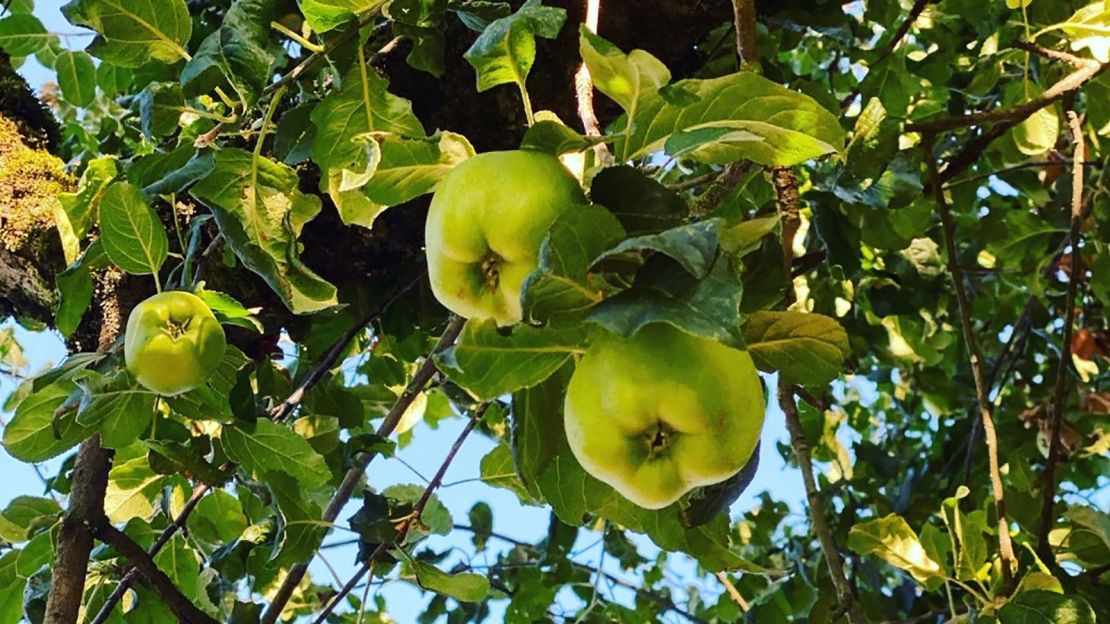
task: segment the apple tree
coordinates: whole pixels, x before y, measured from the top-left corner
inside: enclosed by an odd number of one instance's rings
[[[0,510],[0,624],[370,622],[974,622],[1110,623],[1110,186],[1110,3],[1099,0],[760,0],[71,0],[60,9],[69,25],[59,31],[47,0],[3,0],[0,16],[0,312],[0,370],[12,383],[2,430],[5,467],[26,462],[41,472]],[[410,462],[419,437],[449,430],[429,472],[383,488],[377,470]],[[69,354],[48,368],[30,345],[62,339]],[[51,77],[37,94],[23,78],[40,65]],[[472,493],[466,507],[445,504],[446,488]],[[418,609],[388,591],[402,584],[421,597]],[[479,443],[490,450],[463,468],[464,448]],[[452,464],[476,478],[447,483]],[[539,533],[519,518],[544,517]]]

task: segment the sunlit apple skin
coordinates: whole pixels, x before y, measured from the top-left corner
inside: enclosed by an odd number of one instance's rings
[[[453,169],[440,184],[432,200],[425,228],[428,270],[433,293],[444,306],[464,318],[493,319],[501,326],[516,324],[522,317],[520,294],[523,281],[537,267],[540,245],[555,219],[566,210],[586,202],[577,181],[554,156],[540,152],[522,150],[484,153],[471,158]]]
[[[724,481],[739,471],[750,458],[760,436],[765,407],[762,386],[749,353],[684,333],[666,324],[652,324],[627,339],[609,333],[593,341],[572,375],[565,401],[565,429],[571,450],[585,470],[640,507],[651,509],[665,508],[694,488]]]
[[[171,291],[155,295],[138,304],[130,313],[126,330],[124,351],[126,366],[142,386],[158,394],[168,396],[180,394],[201,386],[218,368],[226,349],[226,337],[223,329],[211,310],[199,297],[187,292]]]

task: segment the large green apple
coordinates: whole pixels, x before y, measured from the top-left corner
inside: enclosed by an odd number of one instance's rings
[[[206,303],[190,292],[170,291],[155,295],[138,304],[131,312],[127,324],[124,349],[126,366],[142,386],[158,394],[170,396],[182,393],[199,387],[215,372],[222,360],[226,347],[226,338],[222,327]]]
[[[586,202],[579,184],[554,156],[536,151],[506,151],[480,154],[457,166],[441,182],[432,200],[426,224],[426,251],[431,288],[436,297],[444,306],[465,318],[493,319],[501,326],[516,324],[522,317],[520,292],[523,281],[537,266],[540,245],[554,221],[564,210]]]
[[[694,488],[724,481],[739,471],[750,458],[760,436],[764,415],[764,397],[758,374],[748,353],[690,335],[663,323],[646,326],[630,339],[610,334],[594,340],[572,375],[565,401],[565,428],[570,447],[585,470],[637,505],[651,510],[666,507]]]

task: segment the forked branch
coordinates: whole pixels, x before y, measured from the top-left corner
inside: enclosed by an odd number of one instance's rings
[[[959,266],[955,241],[956,234],[955,223],[946,199],[933,148],[934,136],[931,132],[925,132],[923,139],[923,156],[926,161],[936,204],[940,213],[948,267],[953,279],[956,292],[963,335],[968,351],[982,425],[988,449],[990,479],[998,521],[999,547],[1005,584],[1008,588],[1012,586],[1013,566],[1015,559],[1009,528],[1002,483],[997,435],[994,424],[989,393],[982,366],[983,360],[972,324],[970,305],[965,287],[962,271]]]
[[[1065,301],[1065,318],[1053,401],[1048,458],[1044,474],[1044,491],[1038,543],[1038,555],[1044,561],[1051,563],[1055,561],[1051,551],[1048,538],[1055,520],[1055,498],[1057,486],[1056,467],[1059,461],[1061,441],[1060,434],[1066,403],[1066,392],[1071,356],[1071,345],[1078,285],[1081,278],[1082,261],[1079,249],[1081,227],[1084,219],[1083,200],[1083,191],[1085,147],[1080,120],[1074,110],[1069,107],[1066,114],[1074,147],[1071,208],[1071,225],[1069,235],[1069,242],[1071,249],[1071,264]]]

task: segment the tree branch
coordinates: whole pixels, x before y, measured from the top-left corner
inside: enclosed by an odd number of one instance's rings
[[[969,353],[969,358],[976,389],[977,400],[988,449],[991,483],[998,522],[999,544],[1003,576],[1007,587],[1012,586],[1012,565],[1015,560],[1008,524],[1000,470],[998,442],[992,415],[992,408],[982,369],[982,358],[971,320],[971,311],[961,271],[959,267],[955,242],[955,224],[945,196],[933,149],[934,135],[930,132],[925,132],[922,144],[936,203],[941,216],[949,270],[953,278],[959,309],[963,334]]]
[[[89,557],[94,543],[93,529],[104,516],[103,504],[114,452],[101,446],[99,434],[94,434],[80,445],[72,478],[70,501],[59,532],[56,545],[57,554],[51,574],[51,583],[43,624],[74,624],[78,619],[83,598]],[[110,268],[98,277],[96,300],[99,304],[100,316],[99,351],[108,351],[118,337],[123,322],[118,293],[118,288],[124,273]]]
[[[393,433],[405,411],[435,373],[437,369],[432,355],[453,344],[465,324],[465,320],[453,316],[446,329],[432,351],[418,369],[411,380],[377,430],[377,435],[387,437]],[[333,522],[354,493],[367,467],[376,455],[371,453],[358,452],[353,459],[353,465],[348,471],[324,513],[322,521],[327,524]],[[261,619],[260,624],[274,624],[306,573],[309,561],[293,566],[289,571]]]
[[[931,0],[916,0],[909,13],[875,60],[869,67],[875,67],[891,55],[909,31]],[[846,110],[861,93],[862,81],[840,103],[842,110]]]
[[[315,620],[313,624],[323,624],[330,614],[346,595],[351,592],[364,575],[373,570],[374,566],[381,561],[391,548],[402,546],[413,524],[419,521],[423,511],[434,492],[441,484],[447,470],[465,441],[482,417],[490,404],[485,402],[475,410],[460,434],[450,448],[439,468],[413,507],[412,512],[400,522],[396,534],[392,540],[384,542],[377,547],[354,575],[324,608]]]
[[[1110,67],[1110,63],[1100,64],[1094,60],[1086,63],[1083,67],[1062,79],[1037,96],[1019,105],[966,115],[908,124],[904,127],[907,132],[918,132],[925,133],[998,123],[1023,121],[1034,113],[1075,92],[1100,73]]]
[[[1050,60],[1061,61],[1076,67],[1084,67],[1092,63],[1098,64],[1097,62],[1066,52],[1043,47],[1031,42],[1021,41],[1016,41],[1011,45],[1015,48],[1029,52]]]
[[[1074,147],[1071,213],[1071,224],[1069,238],[1071,249],[1071,265],[1065,302],[1065,315],[1063,335],[1060,350],[1060,357],[1055,384],[1048,458],[1044,474],[1044,491],[1038,545],[1038,554],[1043,561],[1054,562],[1055,558],[1051,553],[1048,537],[1055,520],[1055,497],[1057,485],[1056,468],[1060,453],[1060,433],[1066,401],[1065,396],[1071,356],[1071,344],[1075,312],[1075,305],[1082,262],[1079,249],[1081,228],[1084,216],[1082,196],[1084,169],[1081,163],[1085,157],[1085,147],[1080,119],[1070,106],[1066,113]]]
[[[333,344],[296,389],[279,405],[270,412],[270,418],[276,422],[281,422],[293,412],[303,399],[308,390],[315,386],[336,363],[346,350],[351,341],[365,330],[367,326],[379,317],[400,298],[418,284],[427,272],[422,270],[417,276],[404,282],[393,290],[387,297],[355,323]]]
[[[791,386],[780,378],[778,393],[779,404],[785,415],[792,447],[798,461],[803,478],[813,533],[816,534],[827,564],[833,584],[836,589],[840,602],[846,609],[846,614],[851,624],[862,624],[866,622],[856,603],[855,595],[845,574],[842,561],[831,532],[823,506],[823,500],[813,475],[813,468],[811,455],[798,414]]]
[[[698,217],[710,214],[739,183],[751,172],[755,169],[754,163],[746,160],[729,164],[723,171],[716,175],[716,181],[705,190],[702,195],[698,196],[690,208],[691,215]]]
[[[185,596],[180,591],[169,577],[159,569],[149,554],[128,536],[113,526],[103,516],[95,528],[96,536],[130,561],[148,581],[155,592],[182,623],[193,624],[219,624],[216,620],[198,608]]]
[[[578,114],[587,137],[598,137],[602,136],[598,119],[594,107],[594,86],[589,69],[583,61],[579,66],[574,78]],[[585,0],[585,26],[592,34],[597,32],[600,16],[601,0]],[[594,152],[600,162],[607,164],[612,163],[612,155],[604,142],[599,142],[594,147]]]
[[[146,551],[148,556],[152,558],[166,545],[176,532],[183,529],[188,517],[203,497],[211,488],[206,484],[201,484],[194,488],[192,495],[172,522],[167,526]],[[137,566],[132,565],[106,600],[90,624],[104,624],[111,616],[113,610],[133,584],[140,572]]]
[[[760,65],[757,36],[758,31],[755,0],[733,0],[733,9],[737,48],[737,53],[739,58],[741,70],[750,71],[759,71]]]
[[[792,447],[797,458],[804,482],[813,532],[817,537],[841,605],[844,609],[850,624],[865,624],[865,620],[857,603],[854,588],[845,573],[839,551],[831,533],[814,476],[811,456],[797,411],[794,393],[794,385],[780,375],[778,381],[777,395],[779,404],[784,413]],[[786,294],[786,305],[792,304],[796,298],[792,275],[794,256],[793,243],[801,223],[800,214],[800,198],[797,179],[793,169],[786,167],[769,168],[772,184],[776,192],[781,230],[781,243],[784,259],[784,267],[789,281]]]

